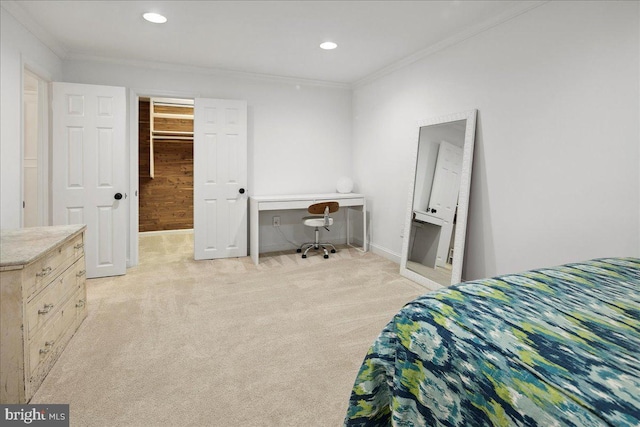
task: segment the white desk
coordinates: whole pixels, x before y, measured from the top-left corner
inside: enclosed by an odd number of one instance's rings
[[[259,215],[261,211],[280,210],[307,209],[309,205],[319,202],[328,201],[339,201],[340,208],[347,207],[347,212],[346,230],[347,238],[347,244],[350,245],[350,227],[349,214],[352,207],[360,207],[363,218],[363,243],[362,250],[367,251],[366,214],[366,201],[364,195],[355,193],[328,193],[324,194],[273,195],[261,196],[250,196],[250,255],[256,266],[259,262]]]

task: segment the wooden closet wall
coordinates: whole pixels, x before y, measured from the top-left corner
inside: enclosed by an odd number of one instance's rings
[[[188,229],[193,228],[193,145],[192,140],[153,139],[153,166],[150,164],[151,130],[150,107],[150,101],[141,99],[139,105],[139,232],[150,231]],[[160,124],[164,128],[182,131],[188,130],[193,131],[193,122],[184,121],[175,128],[175,124],[171,124],[169,119],[156,119],[156,129]],[[150,170],[152,166],[154,177],[151,177]]]

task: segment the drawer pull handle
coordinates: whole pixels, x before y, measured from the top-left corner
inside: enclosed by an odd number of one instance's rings
[[[52,267],[46,267],[45,269],[44,267],[40,273],[36,273],[36,276],[41,277],[43,277],[50,273],[52,269],[50,268]]]
[[[54,343],[54,341],[46,341],[45,344],[45,346],[52,346]]]
[[[80,299],[76,305],[76,307],[83,307],[85,304],[85,300],[81,299],[81,301]]]
[[[83,248],[84,244],[85,243],[79,243],[75,245],[74,248],[75,249],[77,250]]]
[[[80,271],[75,275],[78,277],[80,277],[86,274],[86,270],[82,270]]]
[[[50,349],[46,348],[42,349],[39,350],[40,354],[46,354],[46,353],[50,352]]]
[[[45,304],[43,309],[39,310],[38,309],[38,314],[45,314],[49,312],[54,305],[52,304]]]

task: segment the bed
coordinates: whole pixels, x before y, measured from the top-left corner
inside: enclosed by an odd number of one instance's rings
[[[369,350],[360,368],[350,398],[344,426],[640,426],[640,258],[605,258],[463,283],[426,294],[407,304],[382,331]]]

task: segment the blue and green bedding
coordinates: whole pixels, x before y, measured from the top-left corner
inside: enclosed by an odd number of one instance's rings
[[[368,352],[355,381],[344,426],[640,426],[640,258],[606,258],[463,283],[423,295],[406,305],[383,330]]]

